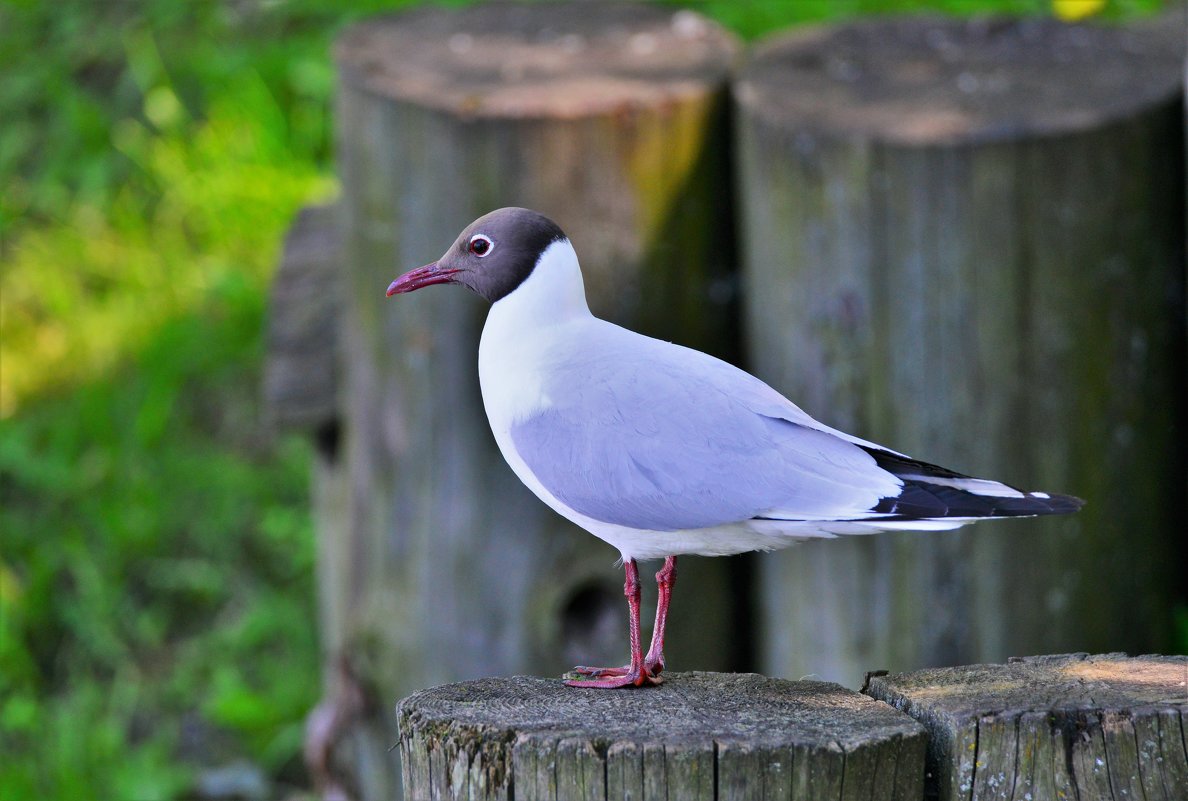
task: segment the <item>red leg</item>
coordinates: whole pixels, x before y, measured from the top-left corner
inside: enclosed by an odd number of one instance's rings
[[[655,574],[658,590],[658,598],[655,622],[650,647],[644,659],[644,667],[653,676],[659,675],[665,667],[663,652],[666,622],[672,588],[675,586],[677,556],[668,556],[663,567]]]
[[[579,668],[578,672],[590,675],[589,679],[566,680],[565,684],[572,687],[593,688],[612,688],[660,683],[660,679],[649,674],[644,667],[640,628],[640,588],[637,565],[634,560],[626,560],[625,565],[626,577],[624,591],[629,607],[629,630],[631,657],[631,665],[626,668]]]

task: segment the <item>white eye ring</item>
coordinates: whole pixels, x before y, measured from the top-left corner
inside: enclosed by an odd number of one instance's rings
[[[487,236],[481,234],[477,234],[471,237],[468,248],[469,252],[481,258],[485,257],[491,253],[494,247],[493,241]]]

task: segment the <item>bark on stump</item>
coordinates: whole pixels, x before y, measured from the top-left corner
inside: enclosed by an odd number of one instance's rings
[[[1078,799],[1082,801],[1180,801],[1188,797],[1188,761],[1184,736],[1188,715],[1188,656],[1143,656],[1074,654],[1016,659],[1006,664],[966,666],[869,677],[865,693],[895,706],[923,723],[929,732],[927,793],[943,801],[997,799]]]
[[[696,14],[620,3],[476,5],[465,10],[425,9],[366,22],[346,30],[334,49],[339,71],[336,129],[342,200],[340,448],[318,468],[317,487],[324,643],[331,654],[343,654],[377,697],[400,697],[420,687],[496,673],[561,670],[575,663],[616,663],[626,656],[626,613],[613,550],[555,516],[519,483],[498,454],[481,406],[475,360],[485,304],[461,290],[433,288],[411,298],[385,299],[383,290],[397,273],[438,257],[470,220],[500,205],[531,206],[551,216],[567,231],[581,257],[594,312],[657,335],[728,354],[731,342],[731,224],[720,198],[729,195],[724,83],[738,47],[731,36]],[[671,663],[721,669],[730,650],[730,602],[725,563],[692,559],[682,565],[682,585],[699,589],[673,607]],[[383,759],[386,743],[374,728],[361,752]],[[396,794],[379,788],[360,791],[367,800]]]
[[[1185,557],[1181,503],[1186,477],[1183,449],[1168,445],[1185,439],[1183,76],[1183,32],[1062,25],[1051,21],[971,21],[907,19],[801,31],[761,45],[735,85],[748,352],[755,371],[822,421],[926,460],[1033,489],[1074,493],[1089,501],[1083,512],[1067,518],[999,523],[937,535],[887,535],[805,545],[761,560],[764,671],[855,683],[870,663],[898,668],[1004,659],[1009,653],[1087,649],[1168,650],[1171,606]]]
[[[869,799],[873,801],[919,801],[923,791],[924,734],[922,726],[887,706],[834,684],[810,681],[793,682],[749,674],[691,673],[672,674],[660,687],[634,691],[605,691],[565,688],[559,680],[528,677],[483,679],[424,690],[403,700],[397,708],[406,798],[481,799],[649,800],[752,799]]]

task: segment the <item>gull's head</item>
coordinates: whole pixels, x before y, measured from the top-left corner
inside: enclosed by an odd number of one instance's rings
[[[533,271],[545,251],[555,242],[567,241],[565,235],[553,221],[541,214],[525,208],[507,207],[490,212],[471,223],[437,261],[407,272],[392,282],[387,291],[387,295],[411,292],[426,286],[445,283],[460,284],[469,288],[492,303],[499,300],[520,286]]]

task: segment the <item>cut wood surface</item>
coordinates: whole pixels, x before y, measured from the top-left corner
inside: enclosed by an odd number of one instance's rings
[[[671,674],[659,688],[604,691],[567,688],[557,679],[529,677],[493,678],[447,685],[415,693],[397,707],[406,798],[479,799],[635,799],[639,801],[734,799],[778,799],[918,801],[923,793],[924,733],[920,725],[886,705],[831,683],[772,679],[753,674],[691,673]]]
[[[1166,615],[1188,562],[1181,510],[1186,474],[1183,449],[1168,446],[1186,437],[1184,305],[1183,27],[1063,25],[1051,20],[898,19],[794,31],[759,45],[734,86],[748,357],[755,372],[823,422],[930,462],[1031,490],[1071,493],[1087,500],[1084,510],[1068,517],[989,523],[940,534],[903,534],[813,543],[761,558],[762,671],[779,675],[812,675],[853,685],[872,664],[890,668],[1000,660],[1012,653],[1081,649],[1171,650]]]
[[[968,21],[906,17],[800,29],[759,44],[735,91],[748,110],[773,125],[802,133],[908,145],[967,145],[1018,140],[1037,135],[1061,136],[1142,114],[1178,95],[1182,87],[1177,67],[1184,52],[1183,30],[1176,32],[1168,14],[1168,27],[1075,25],[1048,19],[977,18]]]
[[[943,801],[1078,799],[1082,801],[1182,801],[1188,798],[1188,754],[1185,747],[1185,724],[1188,717],[1188,656],[1071,655],[1018,658],[1005,664],[979,665],[870,676],[864,692],[913,716],[928,728],[928,792]]]

